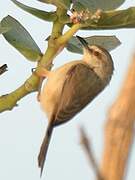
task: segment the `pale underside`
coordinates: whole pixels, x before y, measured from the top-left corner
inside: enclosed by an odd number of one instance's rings
[[[54,116],[54,126],[64,123],[71,119],[79,112],[89,103],[93,100],[96,95],[104,89],[105,85],[98,75],[96,74],[92,68],[84,62],[82,61],[73,61],[75,62],[68,63],[65,69],[65,65],[51,72],[41,94],[41,105],[43,109],[46,113],[48,117],[48,120],[52,119],[52,116]]]

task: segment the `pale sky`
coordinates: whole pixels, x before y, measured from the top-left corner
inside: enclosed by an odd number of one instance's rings
[[[79,127],[83,125],[86,129],[91,140],[97,160],[100,161],[102,154],[101,154],[103,146],[103,133],[107,111],[113,102],[118,93],[129,62],[135,49],[135,29],[119,29],[121,30],[105,31],[79,31],[77,34],[81,36],[102,35],[116,35],[123,44],[111,52],[113,58],[115,69],[113,77],[108,87],[88,106],[68,123],[55,129],[51,142],[44,170],[42,179],[52,180],[53,179],[62,179],[67,180],[76,179],[78,180],[91,179],[95,177],[79,142]],[[37,157],[39,150],[47,125],[47,120],[45,114],[41,111],[39,103],[36,100],[36,92],[24,98],[18,102],[19,106],[15,108],[10,112],[5,112],[0,115],[0,179],[5,180],[23,180],[25,179],[40,180],[40,172],[37,163]],[[17,51],[7,43],[1,34],[0,41],[0,65],[7,62],[9,71],[0,77],[0,95],[5,94],[10,92],[22,84],[31,73],[31,68],[35,67],[35,64],[28,61]],[[51,29],[50,23],[42,21],[18,8],[9,0],[0,0],[0,19],[8,15],[10,15],[17,19],[28,30],[43,52],[46,47],[46,44],[45,40],[50,33]],[[81,58],[81,55],[70,53],[65,50],[57,57],[54,63],[54,68],[72,60]],[[133,147],[128,169],[128,174],[127,179],[132,180],[135,175],[134,169],[135,165],[134,145]],[[54,8],[50,6],[45,7],[45,5],[35,0],[27,1],[29,0],[22,0],[21,2],[32,6],[50,11]],[[124,8],[135,6],[135,1],[131,0],[127,0],[123,7]]]

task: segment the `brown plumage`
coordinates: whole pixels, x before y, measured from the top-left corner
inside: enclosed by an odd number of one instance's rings
[[[109,82],[111,78],[113,71],[113,63],[110,54],[104,49],[98,46],[91,46],[89,47],[84,39],[78,37],[84,47],[84,55],[83,60],[73,61],[64,65],[56,70],[49,72],[46,69],[42,75],[47,76],[48,79],[41,93],[40,98],[41,105],[43,109],[46,113],[48,117],[48,127],[46,131],[45,137],[41,146],[40,152],[38,158],[39,166],[41,169],[41,175],[42,173],[46,156],[49,144],[53,130],[53,128],[66,122],[70,120],[98,95],[97,94],[102,91]]]

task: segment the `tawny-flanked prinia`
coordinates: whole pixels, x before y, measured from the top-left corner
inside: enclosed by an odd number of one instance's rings
[[[44,86],[41,92],[39,97],[42,109],[44,110],[47,115],[48,119],[48,125],[45,136],[43,140],[38,158],[39,167],[41,168],[41,175],[42,173],[50,140],[54,128],[70,120],[79,112],[99,94],[106,86],[110,82],[114,67],[113,66],[113,62],[111,56],[108,51],[101,47],[97,45],[90,45],[81,37],[77,36],[77,37],[83,46],[83,56],[81,60],[78,60],[67,63],[60,67],[56,69],[51,71],[47,71],[46,69],[42,69],[38,74],[47,78],[47,81]]]

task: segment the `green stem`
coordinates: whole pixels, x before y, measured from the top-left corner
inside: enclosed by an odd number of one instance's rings
[[[57,42],[60,44],[66,44],[71,37],[80,29],[82,25],[80,23],[76,23],[78,24],[75,24],[63,35],[57,39]]]
[[[77,24],[73,25],[63,36],[62,34],[65,24],[63,24],[60,20],[61,16],[65,16],[67,15],[67,11],[63,9],[59,8],[58,7],[56,12],[57,16],[57,19],[53,22],[53,26],[51,35],[48,42],[48,46],[46,52],[45,52],[37,66],[37,70],[39,66],[42,66],[48,69],[51,69],[51,65],[53,60],[58,53],[65,47],[65,45],[68,41],[81,27],[81,25],[79,24]],[[38,90],[40,79],[41,78],[37,77],[36,73],[33,73],[26,81],[25,83],[14,91],[9,94],[5,95],[0,97],[0,112],[13,109],[14,106],[16,106],[17,102],[18,101],[25,96],[29,94]]]
[[[34,72],[26,81],[25,83],[14,91],[9,94],[4,95],[0,97],[0,112],[13,109],[14,106],[16,106],[17,102],[18,101],[25,96],[35,91],[37,91],[39,85],[40,79],[39,81],[39,76],[38,78]],[[56,55],[58,50],[58,47],[54,48],[52,45],[53,43],[52,41],[59,37],[62,33],[64,26],[64,24],[60,23],[59,20],[59,16],[62,14],[66,13],[66,11],[58,8],[56,12],[57,16],[57,19],[54,21],[52,30],[51,37],[48,43],[48,47],[40,62],[40,63],[44,65],[47,69],[50,63]]]
[[[50,68],[50,65],[57,54],[60,48],[60,44],[59,46],[58,43],[56,41],[62,34],[64,28],[64,24],[59,21],[59,19],[63,14],[63,16],[66,15],[67,11],[60,8],[57,8],[56,15],[57,13],[57,19],[54,21],[51,35],[48,42],[48,47],[40,62],[41,65],[47,68],[48,68],[48,65]]]
[[[0,97],[0,112],[3,112],[7,110],[12,110],[14,106],[18,105],[17,104],[17,100],[18,101],[25,96],[32,92],[36,91],[38,87],[39,81],[39,77],[38,77],[33,73],[26,81],[26,82],[14,91],[9,94],[3,95]]]

